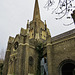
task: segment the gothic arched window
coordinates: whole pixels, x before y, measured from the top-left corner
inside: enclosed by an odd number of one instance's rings
[[[15,42],[14,47],[15,51],[18,47],[18,42]]]
[[[33,59],[30,55],[29,60],[29,65],[32,66],[33,64]]]

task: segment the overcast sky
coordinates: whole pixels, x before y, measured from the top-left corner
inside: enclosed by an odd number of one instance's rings
[[[27,20],[29,19],[30,22],[33,18],[34,5],[35,1],[35,0],[0,0],[0,50],[2,49],[6,50],[7,46],[7,44],[9,36],[15,37],[17,33],[18,35],[20,32],[21,27],[24,28],[26,28]],[[55,15],[53,15],[51,14],[52,8],[51,9],[47,11],[44,7],[45,4],[47,0],[37,0],[39,1],[39,5],[40,9],[41,18],[44,22],[45,19],[47,21],[47,25],[50,31],[52,37],[65,32],[71,30],[75,28],[75,25],[73,24],[69,26],[64,26],[63,24],[66,20],[67,19],[60,20],[56,21],[58,20],[55,20]],[[56,7],[55,5],[54,7]]]

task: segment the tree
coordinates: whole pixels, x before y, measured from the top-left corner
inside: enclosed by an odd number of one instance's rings
[[[74,21],[74,25],[75,23],[75,9],[71,15]]]
[[[52,12],[53,15],[54,13],[60,17],[56,17],[56,20],[62,19],[65,15],[67,19],[73,19],[74,20],[74,17],[75,15],[71,15],[75,9],[75,6],[74,3],[75,1],[74,0],[59,0],[56,8],[54,8],[54,10]],[[48,0],[47,3],[45,4],[45,8],[49,9],[52,6],[55,4],[55,1],[54,0]],[[71,25],[73,23],[72,21],[69,25]],[[67,14],[68,14],[68,15]],[[75,21],[74,22],[75,22]]]

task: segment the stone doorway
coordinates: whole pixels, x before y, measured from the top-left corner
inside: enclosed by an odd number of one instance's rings
[[[68,63],[64,64],[61,70],[62,70],[62,75],[73,75],[73,70],[74,72],[75,65],[71,63]]]
[[[60,68],[61,71],[60,75],[75,75],[75,62],[71,61],[64,61],[66,62],[62,63],[61,70]]]

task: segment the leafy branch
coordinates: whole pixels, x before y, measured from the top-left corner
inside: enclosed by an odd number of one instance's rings
[[[44,46],[42,43],[38,43],[35,47],[35,49],[38,54],[38,62],[37,67],[37,71],[36,75],[41,75],[41,65],[40,65],[43,54],[43,50]]]
[[[60,17],[56,17],[56,21],[57,20],[61,19],[66,16],[66,19],[69,20],[74,18],[71,16],[71,14],[75,9],[74,0],[58,0],[58,3],[56,8],[54,8],[53,12],[52,10],[52,15],[54,13]],[[48,0],[44,7],[48,9],[52,6],[54,5],[55,1],[53,0]],[[67,25],[73,24],[73,22],[68,24]]]

